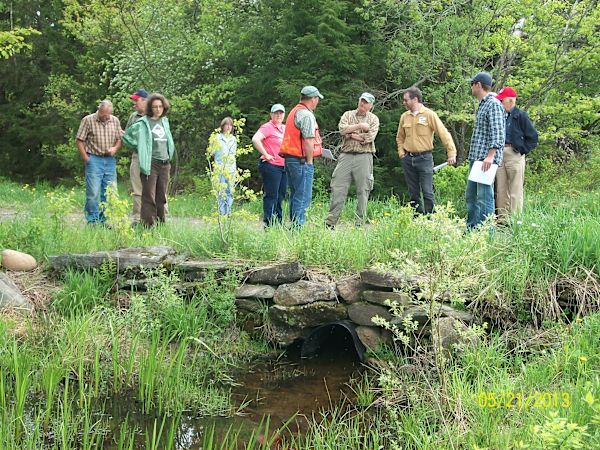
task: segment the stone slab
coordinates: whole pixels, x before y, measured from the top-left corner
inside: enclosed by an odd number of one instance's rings
[[[347,318],[346,309],[345,305],[335,302],[316,302],[310,304],[298,306],[290,306],[274,305],[269,308],[269,316],[272,322],[280,326],[284,325],[290,327],[297,329],[304,329],[340,320]]]
[[[279,285],[289,283],[293,283],[299,280],[305,276],[306,271],[302,265],[298,262],[291,262],[289,263],[283,263],[261,268],[257,268],[247,272],[246,275],[246,283],[253,284],[262,284]]]
[[[294,283],[280,285],[275,292],[273,299],[274,303],[283,306],[294,306],[307,304],[322,301],[331,301],[336,298],[335,283],[328,283],[301,280]]]
[[[5,309],[27,313],[33,310],[33,306],[29,300],[23,296],[20,290],[8,276],[4,272],[0,272],[0,310]]]
[[[349,318],[358,325],[369,326],[376,326],[372,321],[372,318],[378,316],[388,321],[392,320],[392,315],[388,308],[363,302],[350,304],[347,308]]]
[[[154,268],[159,266],[164,262],[166,258],[175,254],[175,250],[169,247],[161,246],[153,246],[151,247],[138,247],[128,248],[112,251],[97,252],[86,254],[67,254],[55,256],[50,256],[48,259],[51,266],[54,270],[62,271],[69,267],[75,267],[82,270],[98,268],[102,266],[105,262],[112,261],[115,265],[118,272],[123,272],[129,269],[136,269],[142,266],[148,268]]]
[[[236,288],[235,296],[238,298],[249,298],[272,299],[275,293],[275,288],[270,285],[258,284],[245,284]]]
[[[412,299],[406,294],[398,292],[391,292],[379,291],[367,290],[363,292],[362,297],[367,302],[383,306],[388,306],[385,304],[387,299],[391,302],[396,302],[400,305],[406,307],[412,303]]]

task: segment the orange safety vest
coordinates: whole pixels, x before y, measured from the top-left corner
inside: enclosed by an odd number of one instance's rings
[[[287,117],[285,131],[282,143],[280,149],[280,156],[292,156],[302,158],[306,156],[303,149],[301,131],[295,124],[295,117],[297,112],[302,108],[308,109],[305,105],[300,103],[292,109]],[[322,156],[322,141],[320,136],[318,124],[317,124],[315,132],[313,157]]]

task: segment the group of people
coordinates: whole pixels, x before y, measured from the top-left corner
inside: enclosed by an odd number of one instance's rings
[[[139,217],[144,225],[149,227],[158,222],[164,222],[167,208],[167,191],[170,175],[171,161],[176,150],[166,115],[170,107],[168,100],[162,95],[157,93],[149,95],[144,89],[140,89],[130,96],[136,110],[129,118],[125,130],[121,129],[119,119],[112,115],[114,105],[108,100],[104,100],[99,104],[96,112],[83,118],[76,136],[76,143],[85,165],[86,198],[85,207],[85,218],[89,224],[103,224],[106,220],[103,206],[99,204],[98,199],[104,204],[106,200],[106,190],[112,184],[116,183],[116,162],[115,155],[123,143],[133,151],[130,171],[135,217]]]
[[[98,197],[104,202],[108,185],[116,180],[115,155],[123,143],[133,150],[130,173],[134,203],[134,216],[139,214],[143,225],[150,226],[165,220],[170,164],[175,148],[166,115],[170,104],[161,94],[149,95],[143,88],[130,95],[135,109],[122,132],[118,118],[112,116],[112,103],[106,99],[100,103],[96,113],[88,115],[82,120],[77,136],[77,145],[86,168],[86,194],[85,215],[88,223],[102,223],[105,219],[103,210],[98,204]],[[271,107],[269,121],[261,126],[252,137],[253,146],[260,154],[259,170],[263,180],[263,219],[265,227],[284,223],[282,204],[289,186],[289,210],[292,226],[303,226],[306,221],[306,212],[311,203],[315,158],[323,155],[324,149],[314,112],[323,96],[315,86],[304,86],[300,92],[300,99],[285,118],[285,107],[278,103]],[[495,180],[497,204],[500,220],[505,221],[510,213],[522,209],[525,157],[537,144],[537,133],[527,114],[516,107],[517,92],[512,87],[503,87],[497,95],[491,92],[493,81],[490,73],[480,72],[470,79],[471,94],[479,100],[468,159],[471,171],[475,161],[481,161],[481,170],[487,172],[495,164],[498,168]],[[367,219],[367,203],[373,187],[373,157],[376,151],[375,140],[379,130],[379,118],[371,112],[376,98],[366,91],[360,95],[356,108],[343,113],[338,125],[342,140],[331,182],[331,201],[325,225],[333,229],[339,220],[351,183],[355,183],[357,200],[355,224],[361,226]],[[401,115],[396,137],[397,147],[410,197],[410,203],[419,215],[433,212],[435,204],[433,184],[433,140],[436,133],[447,151],[447,164],[455,165],[457,152],[451,135],[435,112],[424,106],[422,92],[414,85],[404,92],[403,103],[407,111]],[[233,133],[233,119],[227,117],[222,120],[217,138],[218,146],[213,156],[215,164],[226,170],[219,178],[223,186],[217,196],[219,214],[231,214],[236,166],[237,139]],[[495,212],[494,185],[468,179],[466,188],[467,228],[472,229],[480,225]],[[325,150],[329,157],[335,158],[330,151]]]
[[[486,173],[494,164],[498,166],[495,178],[497,207],[500,222],[506,222],[510,213],[522,210],[525,161],[525,156],[538,144],[538,134],[527,114],[516,107],[517,91],[510,87],[504,87],[496,94],[491,92],[493,81],[490,73],[480,72],[470,79],[471,93],[479,101],[468,159],[470,172],[476,161],[482,161],[481,170]],[[418,214],[430,214],[434,208],[433,173],[433,136],[437,133],[447,152],[447,164],[455,165],[457,152],[452,137],[435,112],[423,106],[422,92],[415,86],[404,91],[403,102],[407,111],[401,116],[396,139],[398,151],[410,197],[410,202]],[[476,228],[495,212],[494,183],[489,184],[468,179],[466,188],[467,226],[469,230]]]

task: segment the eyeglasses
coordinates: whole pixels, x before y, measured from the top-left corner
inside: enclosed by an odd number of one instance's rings
[[[152,105],[151,108],[154,109],[163,109],[165,108],[161,105]]]
[[[471,81],[470,85],[473,86],[475,84],[480,83],[477,81]]]

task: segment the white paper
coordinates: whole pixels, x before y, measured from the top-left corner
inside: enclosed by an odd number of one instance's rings
[[[487,185],[491,185],[494,181],[498,166],[497,164],[492,164],[488,170],[484,172],[482,169],[483,161],[474,161],[473,165],[469,175],[468,180],[478,183]]]
[[[332,151],[326,148],[322,148],[322,155],[324,158],[332,160],[336,160],[335,156],[333,155]]]

